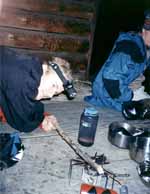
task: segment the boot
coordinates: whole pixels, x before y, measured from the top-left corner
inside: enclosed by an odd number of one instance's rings
[[[124,102],[122,106],[122,113],[125,118],[129,120],[139,120],[150,119],[150,99],[141,99],[143,100],[135,101]]]

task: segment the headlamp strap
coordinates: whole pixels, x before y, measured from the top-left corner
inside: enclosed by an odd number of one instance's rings
[[[69,82],[68,81],[64,76],[61,70],[57,64],[50,61],[48,61],[48,63],[53,69],[57,74],[63,83],[63,85],[65,85]]]

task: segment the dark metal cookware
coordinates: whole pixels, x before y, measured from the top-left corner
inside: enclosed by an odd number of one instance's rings
[[[145,161],[141,163],[140,163],[137,168],[138,174],[140,177],[142,181],[146,186],[150,187],[150,162],[146,161]]]
[[[137,136],[133,139],[132,138],[132,142],[130,142],[130,146],[129,151],[131,159],[132,159],[139,163],[146,161],[150,161],[150,129],[146,128],[145,128],[143,133]]]
[[[112,144],[120,148],[123,148],[128,149],[130,144],[134,140],[136,136],[143,133],[143,130],[142,129],[138,129],[133,126],[129,125],[128,123],[112,122],[109,126],[108,139]]]

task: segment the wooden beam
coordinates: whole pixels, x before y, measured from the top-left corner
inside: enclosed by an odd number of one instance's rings
[[[24,49],[16,48],[12,48],[13,50],[17,52],[26,54],[38,57],[42,60],[51,60],[53,56],[54,57],[60,57],[68,61],[69,63],[70,61],[71,68],[73,73],[85,72],[87,70],[87,66],[88,58],[86,54],[77,53],[63,52],[53,52],[38,50]]]
[[[67,35],[63,34],[51,33],[32,31],[27,31],[22,29],[18,29],[6,27],[0,27],[0,45],[4,45],[13,47],[24,48],[39,50],[49,51],[54,52],[64,52],[62,51],[74,52],[87,53],[89,49],[89,42],[88,37],[72,36]]]
[[[87,20],[80,19],[64,16],[55,15],[51,14],[46,14],[34,13],[26,11],[16,9],[4,8],[0,16],[0,26],[9,27],[21,28],[24,29],[51,32],[63,33],[68,34],[74,34],[82,36],[86,36],[90,34],[90,22]]]
[[[21,0],[4,0],[3,3],[3,7],[8,7],[26,10],[34,12],[50,13],[48,12],[58,13],[62,15],[66,15],[74,17],[84,18],[88,19],[93,17],[94,7],[94,2],[88,2],[88,3],[81,1],[61,0]]]

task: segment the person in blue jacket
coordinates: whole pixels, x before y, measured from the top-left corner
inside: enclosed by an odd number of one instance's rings
[[[0,46],[0,113],[3,117],[11,127],[17,130],[24,132],[30,132],[37,128],[41,126],[44,131],[49,131],[55,128],[57,124],[57,120],[55,116],[51,114],[44,114],[44,106],[41,100],[51,98],[55,95],[61,94],[64,90],[63,82],[58,75],[50,65],[46,62],[40,61],[39,58],[18,52],[13,49],[4,46]],[[57,64],[61,70],[66,80],[72,80],[71,72],[69,63],[61,58],[56,57],[51,61]]]
[[[150,11],[147,11],[145,17],[145,21],[143,26],[141,32],[137,33],[133,32],[123,32],[119,34],[119,36],[115,42],[111,52],[108,58],[97,75],[93,83],[92,88],[92,95],[84,97],[86,101],[93,105],[98,106],[103,106],[115,109],[122,112],[122,105],[124,102],[128,102],[132,100],[134,96],[132,89],[128,87],[132,82],[142,74],[143,74],[146,69],[150,71],[150,58],[148,52],[147,52],[150,48]]]

